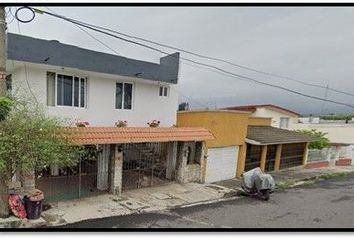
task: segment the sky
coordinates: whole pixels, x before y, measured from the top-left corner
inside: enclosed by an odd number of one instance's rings
[[[188,50],[205,55],[215,57],[263,71],[285,76],[308,83],[326,86],[354,94],[354,7],[344,7],[142,7],[49,7],[52,11],[75,19]],[[187,101],[193,109],[202,108],[215,108],[251,104],[276,104],[304,114],[353,113],[354,108],[352,108],[307,98],[266,86],[257,85],[247,80],[223,75],[191,64],[182,60],[180,67],[178,89],[180,96],[180,102]],[[113,53],[110,49],[93,39],[73,24],[38,13],[32,22],[18,24],[9,14],[7,19],[9,32],[18,33],[39,38],[54,40],[102,52]],[[278,85],[307,94],[342,102],[353,105],[354,97],[341,94],[323,89],[308,86],[286,79],[257,73],[223,63],[212,61],[181,53],[183,57],[214,65],[237,74],[241,74],[261,81]],[[119,55],[158,63],[162,54],[97,33],[89,32],[115,50]],[[30,17],[28,12],[23,11],[18,14],[23,19]],[[172,49],[160,48],[166,52],[173,53]],[[37,8],[48,10],[43,7]]]

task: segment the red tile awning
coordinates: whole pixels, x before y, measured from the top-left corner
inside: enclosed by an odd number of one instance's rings
[[[164,128],[156,127],[158,128],[144,127],[136,128],[128,127],[124,128],[110,127],[66,127],[63,132],[73,144],[81,145],[98,144],[110,144],[133,143],[161,142],[182,141],[201,141],[214,139],[213,134],[208,130],[204,128],[194,127],[176,127]]]

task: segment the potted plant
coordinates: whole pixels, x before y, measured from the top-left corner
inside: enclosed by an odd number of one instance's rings
[[[129,126],[128,125],[128,122],[124,120],[118,120],[115,124],[115,126],[120,128],[125,127]]]
[[[80,122],[76,122],[76,126],[79,127],[85,127],[89,126],[89,122],[85,121],[78,121]]]
[[[148,127],[158,127],[160,123],[160,121],[154,120],[151,122],[146,123],[150,126]]]

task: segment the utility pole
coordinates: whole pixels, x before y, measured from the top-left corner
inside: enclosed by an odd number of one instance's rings
[[[6,24],[5,7],[0,7],[0,97],[2,97],[6,96],[6,54]],[[7,175],[3,173],[0,173],[0,217],[9,217],[8,195],[7,179]]]
[[[329,85],[327,83],[324,96],[325,100],[327,100],[328,94]],[[321,109],[321,115],[324,115],[326,101],[323,101],[323,103]]]
[[[0,96],[6,96],[6,22],[5,11],[5,7],[0,7]]]

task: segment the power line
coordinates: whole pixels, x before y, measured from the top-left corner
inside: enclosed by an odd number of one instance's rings
[[[38,106],[39,103],[38,100],[31,87],[28,80],[28,74],[27,67],[25,62],[23,62],[24,70],[25,74],[25,78],[27,86],[29,90],[29,91],[36,102]],[[21,22],[17,21],[17,25],[19,34],[21,34],[20,23]],[[12,11],[11,13],[11,9],[10,11],[11,15],[15,18],[17,19],[15,15],[13,15]],[[15,8],[17,12],[17,10],[19,9]]]
[[[176,92],[190,101],[195,103],[200,106],[206,108],[208,108],[208,106],[198,101],[197,101],[191,97],[186,95],[178,90],[174,88],[170,87],[171,90]],[[91,37],[95,40],[103,45],[118,55],[120,54],[108,45],[101,41],[97,38],[95,37],[87,31],[78,25],[74,25]],[[48,7],[45,7],[47,10],[55,14],[59,14],[53,10]],[[127,63],[132,64],[132,62],[129,62]],[[122,59],[126,60],[128,59],[124,58]],[[136,64],[135,64],[136,66],[138,65]],[[187,64],[186,62],[185,64]],[[188,65],[190,65],[189,63]]]
[[[74,21],[78,23],[84,24],[88,26],[115,33],[126,37],[138,40],[156,45],[167,48],[182,52],[202,58],[216,61],[228,64],[233,66],[262,74],[295,82],[308,86],[324,89],[350,96],[354,96],[354,94],[341,90],[327,86],[312,83],[308,83],[304,81],[289,77],[273,73],[260,70],[254,68],[239,64],[237,64],[225,59],[209,56],[202,54],[194,52],[170,45],[169,45],[144,38],[125,33],[107,28],[87,23],[77,20],[71,18],[65,17],[69,20]]]
[[[77,27],[88,35],[93,39],[95,40],[104,46],[108,49],[112,51],[118,55],[120,55],[119,53],[108,45],[106,44],[102,41],[97,38],[81,27],[77,25],[74,25]],[[55,14],[57,14],[56,12],[52,10],[48,7],[45,7],[47,10]]]
[[[234,73],[213,65],[200,62],[186,58],[182,57],[180,58],[184,60],[202,66],[208,67],[233,76],[239,79],[251,81],[258,84],[275,88],[295,94],[305,97],[322,101],[330,102],[336,104],[354,108],[354,105],[349,104],[332,100],[319,97],[303,93],[284,87],[273,84],[268,83],[249,77],[239,74]],[[164,54],[168,55],[168,53],[160,49],[138,42],[121,37],[87,25],[87,24],[79,22],[75,20],[68,18],[64,16],[33,8],[28,7],[32,11],[43,14],[43,13],[70,22],[103,34],[113,37],[117,39],[137,45]]]

